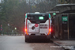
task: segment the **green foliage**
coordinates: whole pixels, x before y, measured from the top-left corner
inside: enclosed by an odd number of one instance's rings
[[[51,4],[52,3],[44,2],[39,2],[41,3],[34,5],[36,6],[32,6],[32,12],[36,12],[35,11],[46,13],[45,12],[50,11],[51,7],[52,9]]]
[[[24,2],[19,2],[19,0],[4,0],[5,1],[0,4],[1,7],[0,7],[1,11],[0,11],[0,25],[4,25],[2,27],[3,30],[2,31],[7,33],[7,32],[11,32],[12,30],[14,30],[15,27],[17,27],[18,29],[17,31],[20,30],[20,31],[23,31],[23,26],[24,26],[24,14],[25,14],[25,10],[28,8],[26,6],[27,6],[24,0]],[[10,24],[10,28],[8,27],[8,22]],[[2,9],[1,8],[2,8]]]
[[[41,12],[45,12],[50,11],[51,7],[51,3],[46,2],[42,2],[38,4],[34,5],[33,6],[29,4],[30,5],[26,4],[25,0],[19,1],[21,0],[4,0],[4,2],[0,3],[0,25],[4,25],[2,27],[4,33],[7,34],[8,34],[9,31],[11,33],[13,29],[14,31],[15,26],[17,28],[16,32],[19,32],[17,33],[25,31],[24,30],[24,21],[25,15],[24,17],[25,13],[38,11]],[[11,26],[8,26],[8,22],[10,25]]]
[[[75,3],[75,0],[60,0],[60,3],[63,4],[74,3]]]

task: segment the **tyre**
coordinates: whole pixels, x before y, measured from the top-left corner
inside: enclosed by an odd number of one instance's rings
[[[25,42],[28,42],[29,40],[29,39],[25,37]]]

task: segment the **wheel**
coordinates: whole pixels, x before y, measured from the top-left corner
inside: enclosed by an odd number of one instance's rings
[[[29,39],[25,37],[25,42],[28,42],[29,40]]]
[[[25,42],[27,42],[28,41],[25,37]]]

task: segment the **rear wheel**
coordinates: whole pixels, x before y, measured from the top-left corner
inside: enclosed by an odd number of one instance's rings
[[[25,42],[28,42],[28,39],[25,38]]]
[[[28,42],[29,40],[26,36],[25,38],[25,42]]]

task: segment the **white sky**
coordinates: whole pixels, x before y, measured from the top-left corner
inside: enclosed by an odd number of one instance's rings
[[[0,4],[1,2],[1,0],[0,0]]]

